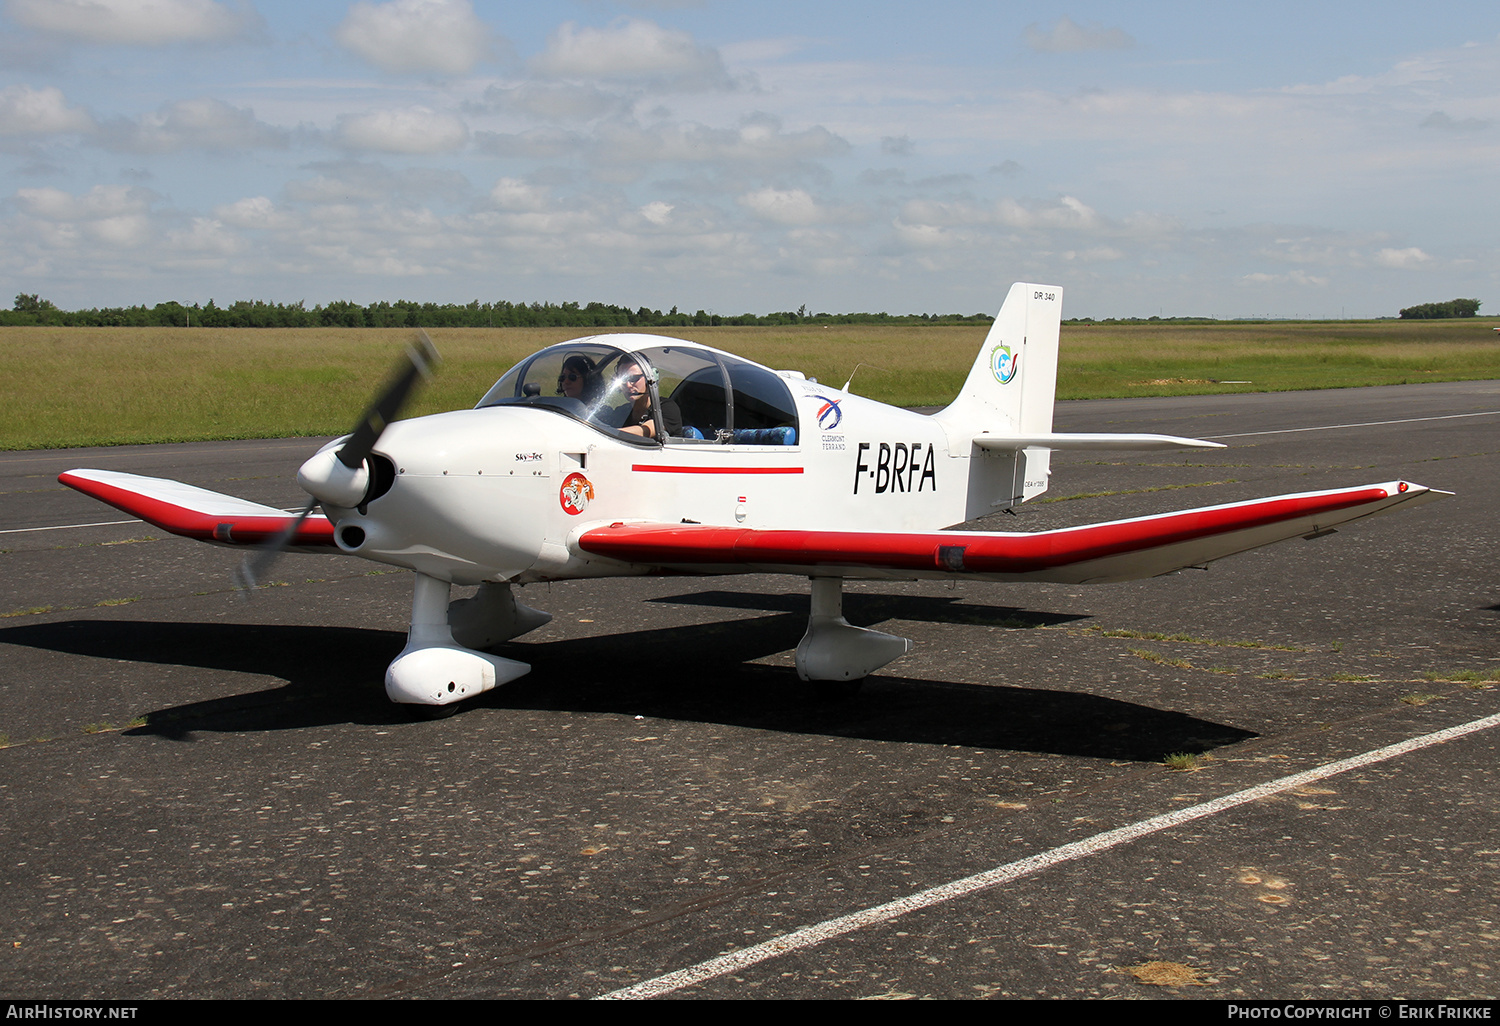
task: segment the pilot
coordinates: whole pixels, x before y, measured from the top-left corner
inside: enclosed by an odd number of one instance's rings
[[[565,397],[577,399],[588,404],[598,390],[598,381],[593,360],[584,354],[574,353],[565,359],[558,377],[557,393]]]
[[[628,356],[621,359],[618,369],[618,380],[623,383],[630,406],[615,409],[617,421],[622,420],[621,431],[650,438],[657,438],[657,427],[647,376],[652,370],[642,360]],[[682,432],[682,415],[677,404],[670,399],[661,401],[661,422],[668,436],[680,436]]]

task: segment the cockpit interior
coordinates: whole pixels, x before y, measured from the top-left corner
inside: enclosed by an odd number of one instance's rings
[[[624,440],[652,444],[694,445],[797,445],[798,419],[793,397],[784,380],[773,371],[730,355],[693,345],[661,345],[626,351],[598,337],[554,345],[518,362],[484,395],[477,408],[520,405],[546,409],[580,420]],[[648,385],[653,429],[644,435],[628,433],[633,406],[627,379],[639,370]]]

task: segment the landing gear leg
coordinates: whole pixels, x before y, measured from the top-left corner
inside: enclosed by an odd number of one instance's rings
[[[485,582],[473,597],[454,601],[448,606],[448,621],[455,641],[463,647],[479,650],[489,648],[549,623],[553,615],[518,602],[509,583]]]
[[[529,672],[529,664],[470,650],[455,642],[448,621],[448,610],[451,587],[448,582],[419,573],[415,577],[411,625],[406,647],[388,668],[385,681],[388,698],[397,703],[428,706],[446,706],[480,694]]]
[[[842,616],[842,578],[829,577],[811,579],[811,607],[808,628],[796,651],[796,666],[799,677],[806,681],[856,683],[875,670],[910,651],[913,643],[908,639],[850,625]]]

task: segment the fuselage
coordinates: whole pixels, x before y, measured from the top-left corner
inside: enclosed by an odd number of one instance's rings
[[[327,507],[342,550],[458,583],[606,576],[635,572],[631,567],[581,551],[575,540],[588,529],[615,522],[690,523],[757,528],[893,531],[934,530],[964,520],[970,458],[969,445],[954,453],[940,421],[873,401],[787,372],[776,372],[706,347],[651,335],[596,336],[550,348],[518,364],[476,408],[390,424],[375,447],[375,458],[390,461],[387,479],[360,508]],[[603,368],[638,364],[651,369],[653,406],[670,409],[682,426],[657,438],[627,433],[609,423],[621,415],[604,387],[590,406],[550,394],[555,363],[584,352]]]

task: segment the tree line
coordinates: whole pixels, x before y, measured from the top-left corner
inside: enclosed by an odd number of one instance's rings
[[[1421,304],[1400,310],[1398,315],[1402,319],[1433,319],[1475,316],[1481,304],[1480,300],[1459,298],[1444,302]]]
[[[211,299],[205,304],[158,303],[154,306],[109,307],[67,311],[34,294],[17,295],[12,312],[0,311],[0,325],[243,327],[269,328],[302,327],[681,327],[733,325],[860,324],[936,323],[941,324],[990,323],[994,318],[988,314],[896,315],[885,313],[813,313],[804,305],[795,311],[726,316],[699,310],[691,314],[674,307],[665,313],[642,306],[636,309],[601,303],[513,303],[505,301],[461,304],[420,303],[412,301],[380,302],[363,305],[342,300],[309,307],[303,302],[281,304],[258,301],[239,301],[220,307]]]

